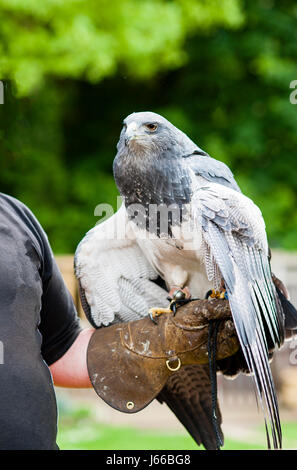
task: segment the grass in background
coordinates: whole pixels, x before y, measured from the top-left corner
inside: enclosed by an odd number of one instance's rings
[[[163,433],[150,431],[142,431],[130,428],[108,426],[104,424],[96,423],[89,423],[69,428],[62,426],[59,432],[58,444],[61,450],[126,450],[195,450],[199,449],[191,437],[178,434]],[[245,449],[265,449],[257,444],[237,442],[229,439],[223,449],[230,449],[234,450]]]
[[[80,404],[58,392],[59,421],[58,444],[61,450],[194,450],[203,449],[203,447],[198,447],[192,438],[187,434],[165,431],[151,430],[142,430],[130,427],[112,426],[98,421],[98,417],[94,416],[90,405]],[[256,426],[252,435],[248,442],[231,439],[225,436],[225,444],[223,449],[228,450],[257,450],[266,449],[265,442],[265,431],[264,426],[260,428]],[[288,422],[282,424],[283,434],[283,449],[297,449],[297,422]]]
[[[190,436],[179,433],[174,433],[149,430],[148,431],[124,427],[111,426],[104,423],[100,423],[92,414],[91,409],[85,405],[79,406],[69,401],[60,398],[58,402],[59,404],[59,421],[58,444],[61,450],[161,450],[195,450],[199,449],[194,441]],[[231,440],[227,436],[224,449],[263,449],[266,448],[256,443],[257,439],[255,436],[255,442],[243,442]],[[289,430],[291,436],[297,435],[297,424]]]

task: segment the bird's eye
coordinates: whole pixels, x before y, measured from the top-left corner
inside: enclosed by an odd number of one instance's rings
[[[157,131],[156,130],[158,127],[159,126],[155,123],[149,123],[145,124],[145,127],[151,132]]]

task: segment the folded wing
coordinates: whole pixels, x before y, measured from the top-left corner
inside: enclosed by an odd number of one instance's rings
[[[193,215],[198,230],[202,230],[205,247],[205,263],[209,279],[218,287],[221,277],[226,287],[234,321],[238,335],[249,370],[253,372],[256,386],[260,398],[260,402],[268,412],[274,446],[281,447],[281,433],[278,406],[268,358],[268,350],[272,347],[279,346],[284,340],[284,320],[282,308],[272,280],[268,256],[268,247],[264,222],[260,211],[250,199],[238,192],[218,184],[206,182],[196,190],[192,201]]]

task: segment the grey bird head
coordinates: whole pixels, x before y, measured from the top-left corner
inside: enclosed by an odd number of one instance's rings
[[[113,166],[115,180],[121,195],[125,197],[126,205],[137,203],[145,204],[176,203],[185,204],[189,199],[191,182],[189,172],[183,157],[200,150],[185,134],[163,117],[153,112],[140,112],[129,115],[123,122],[123,127],[117,147],[117,154]]]
[[[239,192],[240,190],[229,168],[223,163],[211,158],[207,153],[202,150],[184,133],[163,117],[153,112],[139,112],[131,114],[125,118],[117,147],[117,153],[113,166],[115,181],[121,194],[130,203],[138,202],[157,203],[183,203],[188,202],[192,183],[192,174],[200,175],[206,179],[232,188]]]
[[[130,114],[123,122],[123,127],[117,147],[119,153],[129,154],[130,153],[137,154],[144,157],[153,155],[158,158],[166,157],[167,158],[176,158],[181,157],[186,153],[191,153],[198,148],[185,134],[163,117],[153,112],[139,112]]]

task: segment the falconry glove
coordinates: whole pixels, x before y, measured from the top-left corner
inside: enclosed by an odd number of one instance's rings
[[[89,375],[93,386],[98,395],[108,404],[117,410],[128,413],[134,413],[143,409],[160,393],[170,376],[185,365],[208,364],[208,337],[210,321],[219,320],[216,353],[217,360],[224,359],[236,353],[240,349],[228,302],[224,300],[212,299],[194,301],[179,308],[176,315],[168,314],[160,316],[156,325],[147,317],[140,320],[124,323],[120,323],[97,329],[93,335],[88,346],[87,359]]]

